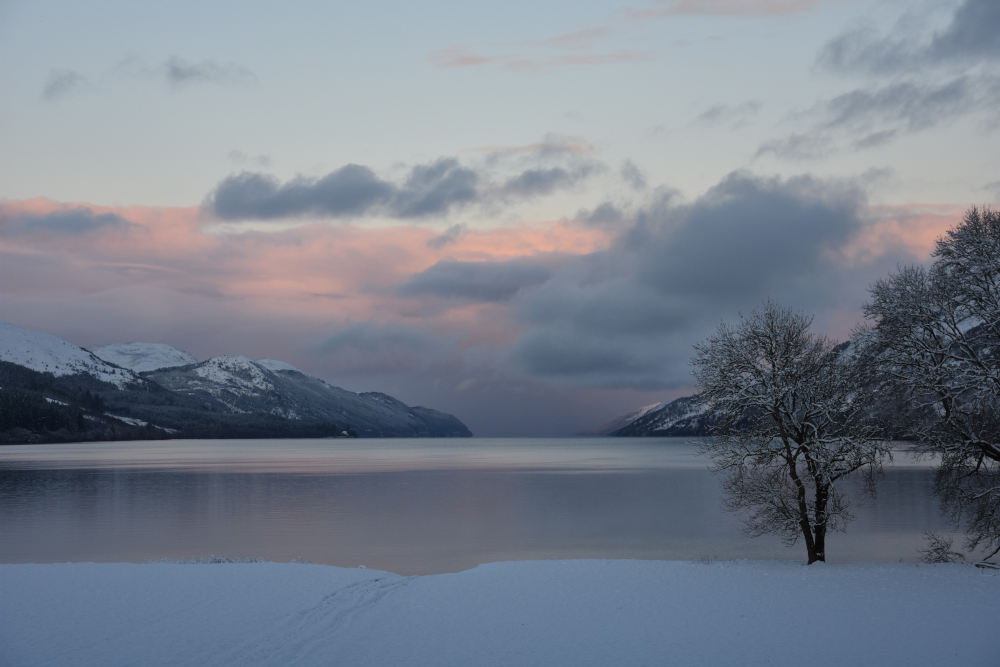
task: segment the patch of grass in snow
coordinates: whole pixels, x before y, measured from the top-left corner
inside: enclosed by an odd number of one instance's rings
[[[167,558],[167,557],[157,560],[151,560],[147,563],[188,564],[236,564],[259,563],[271,563],[270,559],[260,556],[246,556],[242,555],[235,557],[219,556],[211,555],[207,557],[196,557],[177,559]],[[289,561],[290,564],[313,564],[300,556]]]
[[[211,555],[207,557],[195,557],[178,559],[164,558],[157,561],[148,561],[152,563],[189,564],[232,564],[236,563],[240,564],[251,563],[266,563],[271,561],[265,557],[257,556],[248,556],[240,555],[234,558],[231,557]]]

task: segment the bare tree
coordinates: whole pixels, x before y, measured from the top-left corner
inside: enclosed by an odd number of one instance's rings
[[[836,485],[853,473],[862,474],[866,490],[872,491],[884,459],[890,455],[890,444],[883,436],[883,429],[869,414],[871,402],[866,395],[864,347],[850,344],[836,347],[830,340],[810,333],[811,318],[770,301],[734,326],[720,325],[715,335],[695,346],[694,373],[703,390],[702,399],[719,419],[702,450],[713,459],[716,471],[728,473],[724,486],[727,508],[741,515],[747,535],[779,534],[789,546],[803,538],[810,563],[825,560],[827,532],[843,529],[852,518],[847,499]]]
[[[950,516],[967,530],[967,549],[983,547],[990,552],[986,559],[1000,553],[1000,329],[1000,212],[989,209],[971,208],[961,224],[937,241],[931,268],[905,267],[871,287],[871,299],[863,309],[874,322],[878,343],[885,348],[879,360],[887,378],[909,399],[908,427],[920,450],[938,454],[942,459],[936,475],[936,488]]]

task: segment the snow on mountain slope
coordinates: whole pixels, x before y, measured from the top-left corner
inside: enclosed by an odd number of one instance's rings
[[[193,369],[193,374],[202,380],[192,382],[192,388],[201,388],[235,412],[246,412],[250,411],[238,404],[241,397],[257,397],[275,392],[275,387],[269,380],[267,371],[256,364],[253,360],[241,355],[225,355],[212,358]],[[275,414],[284,414],[279,409]]]
[[[292,371],[301,373],[302,371],[292,365],[282,361],[273,359],[259,359],[255,361],[257,365],[272,371]]]
[[[56,376],[79,374],[86,374],[122,388],[129,384],[143,382],[132,370],[116,367],[86,350],[49,334],[28,330],[9,323],[0,323],[0,360],[20,365],[39,372],[49,372]]]
[[[343,426],[349,425],[361,435],[372,437],[390,436],[395,437],[432,436],[437,437],[470,436],[467,427],[451,415],[421,407],[410,407],[387,395],[373,392],[360,394],[333,386],[320,379],[306,374],[286,363],[269,359],[254,361],[242,356],[221,356],[193,366],[156,370],[145,377],[167,389],[192,398],[213,410],[234,413],[263,413],[313,423],[334,423]]]
[[[188,353],[168,345],[160,343],[149,343],[133,342],[131,343],[116,343],[93,348],[89,350],[96,356],[106,361],[131,370],[138,373],[161,369],[198,363],[198,359]]]
[[[700,396],[696,395],[676,399],[648,412],[611,435],[632,437],[637,436],[688,436],[705,435],[712,419],[706,405],[699,400]]]

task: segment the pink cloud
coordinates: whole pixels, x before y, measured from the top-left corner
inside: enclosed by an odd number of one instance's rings
[[[142,340],[172,344],[203,358],[224,353],[281,358],[348,389],[394,391],[402,400],[451,411],[464,418],[467,409],[491,425],[497,402],[512,406],[500,411],[493,431],[505,434],[503,422],[552,400],[553,387],[518,375],[509,360],[510,351],[532,325],[508,302],[473,303],[431,295],[405,296],[398,287],[439,262],[526,262],[560,271],[579,257],[613,247],[613,233],[569,221],[541,221],[465,229],[444,246],[427,245],[441,231],[421,226],[364,227],[351,225],[309,224],[277,231],[207,232],[197,208],[110,207],[36,199],[0,203],[0,319],[52,333],[82,346]],[[965,205],[915,205],[867,209],[868,224],[837,257],[838,263],[872,274],[895,257],[926,259],[935,239],[960,220]],[[4,221],[82,209],[96,216],[114,215],[128,224],[84,233],[4,233]],[[668,397],[668,392],[635,394],[565,389],[565,401],[611,410],[595,396],[623,403],[621,410]],[[843,338],[860,316],[855,301],[864,298],[863,283],[821,316],[828,331]],[[357,347],[379,336],[381,346],[368,355]],[[390,360],[411,364],[392,376]],[[518,404],[522,391],[538,395]]]
[[[464,305],[442,310],[431,316],[418,304],[397,295],[396,286],[440,260],[483,261],[588,253],[607,245],[609,237],[601,231],[556,221],[469,230],[445,248],[435,249],[427,244],[439,231],[416,226],[366,228],[348,225],[313,224],[283,230],[220,234],[205,232],[197,208],[109,207],[38,199],[0,204],[0,219],[26,214],[40,216],[83,207],[97,215],[112,213],[132,224],[112,234],[24,234],[0,237],[0,297],[25,305],[34,300],[40,305],[69,299],[97,302],[110,326],[103,339],[89,341],[94,344],[117,340],[121,323],[131,317],[159,322],[157,302],[183,320],[205,318],[213,302],[234,321],[231,336],[249,343],[250,331],[269,327],[263,323],[281,319],[300,341],[318,338],[352,322],[401,323],[411,325],[417,316],[421,327],[440,332],[462,332],[476,344],[495,345],[513,335],[513,325],[493,326],[505,317],[500,306]],[[143,331],[142,322],[133,322],[126,330]],[[37,322],[58,319],[38,312]],[[191,320],[192,331],[202,326]]]
[[[501,57],[480,55],[465,47],[459,46],[449,48],[432,52],[428,54],[428,60],[439,67],[450,68],[473,67],[483,65],[503,59]]]
[[[929,257],[935,243],[946,231],[960,223],[968,205],[913,204],[894,206],[875,206],[868,209],[871,221],[842,251],[843,259],[850,265],[867,262],[893,251],[903,251],[922,260]]]
[[[622,50],[609,53],[593,54],[569,54],[560,56],[544,58],[513,58],[505,62],[505,68],[519,71],[534,72],[561,66],[584,66],[607,65],[642,62],[651,60],[653,56],[650,52],[634,50]]]
[[[575,50],[588,49],[610,36],[613,32],[610,27],[604,26],[584,29],[532,42],[534,44],[567,50]]]

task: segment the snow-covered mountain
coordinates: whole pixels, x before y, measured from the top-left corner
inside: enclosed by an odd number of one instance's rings
[[[139,373],[161,369],[198,363],[198,359],[191,354],[162,343],[148,343],[134,342],[132,343],[117,343],[91,348],[90,352],[105,361],[130,370]]]
[[[78,374],[84,374],[114,385],[120,389],[130,385],[140,385],[144,382],[135,372],[112,364],[90,352],[49,334],[25,329],[9,323],[0,323],[0,361],[6,361],[43,373],[48,372],[57,377]]]
[[[698,396],[687,396],[670,401],[646,406],[581,434],[593,436],[645,436],[680,437],[706,435],[713,417],[703,404],[699,403]]]
[[[7,397],[13,401],[26,401],[35,406],[58,406],[66,415],[42,415],[51,426],[34,427],[30,420],[17,425],[26,441],[69,441],[73,436],[109,439],[108,430],[91,434],[85,422],[103,418],[105,408],[112,411],[115,419],[129,425],[149,425],[188,437],[311,437],[341,433],[349,427],[360,435],[376,437],[471,437],[468,428],[454,416],[423,407],[410,407],[390,396],[374,392],[360,394],[335,387],[282,361],[226,355],[200,362],[192,355],[164,344],[134,343],[105,345],[89,351],[53,336],[0,322],[0,359],[12,365],[0,367],[0,391],[27,391],[31,395]],[[122,437],[135,437],[134,433],[123,433]]]
[[[214,410],[240,414],[265,413],[308,422],[348,424],[361,435],[402,437],[425,436],[447,437],[472,435],[467,428],[453,416],[423,407],[409,407],[390,396],[376,392],[356,393],[337,387],[303,372],[287,363],[271,359],[254,360],[241,356],[219,356],[195,365],[153,371],[143,376],[171,391],[195,399]]]
[[[659,408],[648,412],[612,434],[618,436],[651,436],[672,437],[697,436],[707,434],[712,417],[705,405],[699,402],[696,395],[676,399],[661,405]]]

